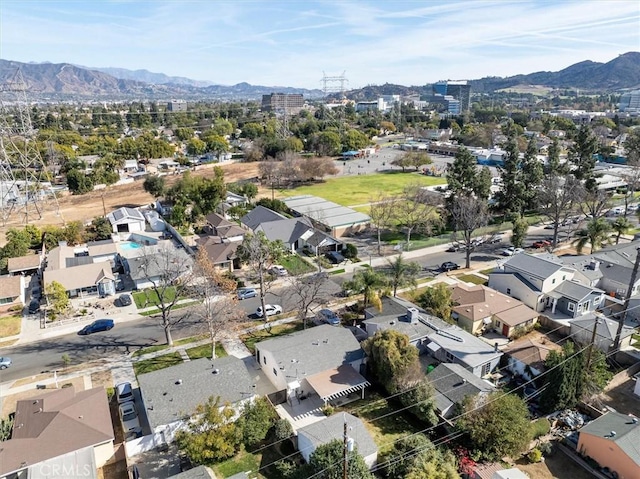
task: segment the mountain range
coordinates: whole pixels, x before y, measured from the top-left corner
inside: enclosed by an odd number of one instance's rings
[[[289,93],[300,93],[310,99],[322,97],[322,91],[278,86],[263,86],[240,83],[228,86],[181,77],[174,77],[142,70],[130,70],[118,68],[88,68],[65,63],[24,63],[0,59],[0,85],[14,82],[19,71],[32,98],[70,99],[86,97],[97,99],[166,99],[170,98],[195,99],[259,99],[262,95],[274,92]],[[555,88],[576,89],[592,91],[615,91],[625,89],[640,88],[640,52],[627,52],[606,63],[587,61],[577,63],[557,72],[540,72],[503,78],[499,77],[487,77],[471,81],[472,92],[491,92],[520,85],[537,85]],[[373,99],[382,94],[430,94],[429,86],[408,86],[386,84],[379,86],[369,86],[346,93],[348,97],[356,100]]]

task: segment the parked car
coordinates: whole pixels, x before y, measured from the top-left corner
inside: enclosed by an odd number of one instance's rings
[[[340,264],[346,261],[346,259],[341,253],[334,251],[330,251],[332,252],[327,252],[325,255],[328,260],[333,264]]]
[[[133,389],[130,382],[124,382],[116,385],[115,390],[117,401],[119,404],[131,401],[134,399],[133,393]]]
[[[126,436],[132,433],[137,435],[141,432],[141,428],[140,423],[136,409],[133,401],[129,401],[124,403],[120,404],[119,409],[121,419],[125,435]]]
[[[280,314],[284,311],[280,305],[275,305],[267,304],[266,306],[265,304],[266,316],[270,316]],[[261,306],[257,308],[256,313],[255,313],[257,317],[262,318],[264,315],[263,311]]]
[[[132,299],[130,295],[126,294],[121,294],[116,301],[116,305],[124,307],[124,306],[128,306],[132,304]]]
[[[239,300],[247,299],[249,298],[253,298],[257,296],[257,292],[256,289],[252,288],[242,288],[237,291],[237,296]]]
[[[334,312],[329,309],[321,309],[316,315],[318,319],[329,324],[334,325],[340,325],[340,318]]]
[[[40,309],[40,303],[39,299],[33,298],[30,302],[28,308],[28,310],[29,314],[33,314],[37,313]]]
[[[452,243],[446,251],[449,252],[457,252],[464,248],[463,247],[463,246],[457,243]]]
[[[497,233],[493,235],[487,240],[487,243],[492,244],[494,244],[499,243],[503,241],[503,236],[501,233]]]
[[[550,241],[544,240],[537,240],[539,241],[535,241],[532,245],[532,247],[537,249],[542,248],[550,247],[552,243]]]
[[[288,271],[281,265],[272,265],[269,271],[274,275],[277,276],[284,276],[288,275]]]
[[[459,269],[460,267],[459,265],[453,262],[444,262],[440,267],[441,271],[446,272]]]
[[[520,248],[510,247],[501,252],[502,257],[503,256],[511,256],[524,252],[524,249]]]
[[[10,358],[8,357],[0,357],[0,370],[3,370],[11,366],[12,362]]]
[[[110,319],[99,319],[86,326],[78,332],[78,335],[87,335],[99,332],[111,330],[114,326],[114,321]]]

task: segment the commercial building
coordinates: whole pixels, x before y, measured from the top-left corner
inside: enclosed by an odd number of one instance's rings
[[[262,110],[266,112],[272,112],[285,111],[289,114],[297,114],[304,106],[304,99],[302,94],[294,94],[272,93],[262,97]]]
[[[470,108],[471,86],[468,81],[449,81],[440,81],[432,85],[434,97],[438,96],[443,97],[449,102],[451,102],[450,110],[455,106],[459,106],[459,112],[468,111]],[[460,103],[458,105],[452,100],[456,100]],[[451,99],[447,99],[446,97],[452,97]]]

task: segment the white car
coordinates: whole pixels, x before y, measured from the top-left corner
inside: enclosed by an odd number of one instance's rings
[[[133,434],[137,435],[141,432],[141,428],[137,412],[133,401],[130,401],[123,403],[119,406],[119,410],[125,435],[126,436]]]
[[[116,385],[115,390],[116,395],[118,403],[120,404],[128,402],[133,401],[134,398],[132,385],[128,382],[124,382]]]
[[[265,304],[266,313],[266,317],[274,315],[280,314],[284,311],[280,305],[275,305],[267,304],[266,306]],[[256,313],[255,313],[257,317],[262,318],[264,315],[263,311],[261,306],[257,308]]]
[[[524,252],[524,249],[520,248],[510,247],[500,252],[504,256],[511,256]]]
[[[278,276],[284,276],[288,275],[288,273],[286,269],[281,265],[273,265],[270,269],[270,271],[273,275]]]

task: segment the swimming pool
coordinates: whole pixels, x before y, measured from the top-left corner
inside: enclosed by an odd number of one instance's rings
[[[119,246],[122,251],[126,251],[135,250],[142,248],[143,247],[139,244],[135,242],[129,241],[119,242]]]

